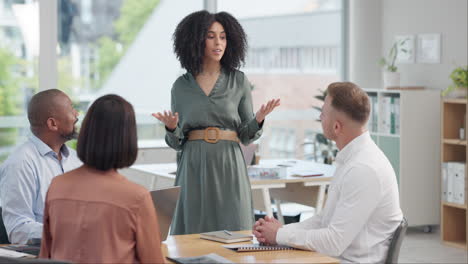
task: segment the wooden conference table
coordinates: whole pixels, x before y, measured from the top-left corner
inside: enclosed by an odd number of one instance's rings
[[[287,201],[305,205],[315,207],[315,213],[319,213],[323,206],[326,186],[330,184],[335,168],[334,166],[309,161],[290,159],[278,159],[274,160],[261,160],[259,166],[272,167],[279,165],[286,169],[286,176],[279,179],[272,179],[250,178],[255,209],[265,211],[269,216],[273,216],[271,198],[273,198],[277,206],[278,218],[281,222],[284,222],[280,205],[281,201]],[[135,165],[121,172],[131,180],[144,186],[150,190],[154,190],[173,186],[175,181],[175,174],[177,167],[176,163],[163,163],[159,164],[149,164]],[[296,177],[292,176],[297,170],[302,171],[312,170],[322,172],[324,176],[306,177]]]
[[[173,257],[194,257],[214,253],[236,263],[339,263],[339,260],[320,253],[300,250],[274,251],[246,252],[238,253],[222,247],[224,244],[212,241],[201,239],[199,234],[191,234],[189,235],[182,235],[168,236],[167,240],[163,242],[161,246],[164,256]],[[242,233],[247,234],[251,234],[251,231],[239,231]],[[30,255],[27,259],[37,258],[36,256]],[[246,244],[252,242],[242,242],[239,244]],[[25,263],[29,261],[23,259]],[[172,262],[166,259],[167,262],[172,263]]]
[[[320,253],[308,251],[298,250],[272,251],[247,252],[239,253],[222,247],[224,244],[212,241],[201,239],[199,234],[193,234],[189,235],[181,235],[169,236],[167,240],[162,245],[163,255],[171,257],[191,257],[204,255],[214,253],[236,263],[339,263],[339,260]],[[251,231],[241,231],[242,233],[251,234]],[[246,244],[251,242],[243,242],[239,244]]]

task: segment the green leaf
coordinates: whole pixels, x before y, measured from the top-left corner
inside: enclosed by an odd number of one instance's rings
[[[124,0],[120,9],[120,16],[114,23],[114,27],[115,35],[111,37],[107,36],[101,37],[96,44],[98,48],[99,60],[97,65],[92,69],[95,75],[99,76],[99,80],[93,86],[94,89],[99,89],[104,82],[108,77],[137,36],[153,12],[156,6],[159,4],[160,0]]]
[[[378,60],[379,65],[384,66],[387,64],[385,58],[382,57],[379,61]]]
[[[318,95],[313,97],[321,101],[324,101],[326,96],[322,95]]]
[[[322,112],[322,108],[321,107],[314,106],[311,108],[318,110],[316,111]]]

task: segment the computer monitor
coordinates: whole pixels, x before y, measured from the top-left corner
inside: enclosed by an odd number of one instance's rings
[[[176,186],[174,187],[168,188],[152,191],[150,193],[152,197],[158,220],[161,237],[161,242],[167,239],[168,234],[175,210],[179,198],[180,190],[180,186]]]

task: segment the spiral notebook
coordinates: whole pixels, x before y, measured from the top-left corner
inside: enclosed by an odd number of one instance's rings
[[[310,177],[323,176],[324,174],[323,172],[312,170],[296,170],[291,172],[291,176],[296,177]]]
[[[237,233],[221,230],[222,231],[218,231],[203,233],[200,234],[200,238],[225,243],[234,243],[239,242],[248,241],[252,240],[252,235],[248,235]]]
[[[237,252],[242,252],[261,251],[267,251],[288,250],[294,250],[294,248],[288,246],[276,245],[262,245],[257,243],[255,244],[246,244],[228,245],[224,245],[222,246],[226,248]]]
[[[171,257],[165,257],[168,259],[176,263],[181,264],[203,263],[235,263],[218,255],[213,253],[210,254],[204,255],[203,256],[187,257],[183,258],[179,257],[175,258]]]

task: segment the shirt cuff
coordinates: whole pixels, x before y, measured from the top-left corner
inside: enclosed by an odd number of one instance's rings
[[[168,135],[172,137],[177,137],[177,136],[181,134],[179,133],[181,129],[177,126],[173,131],[169,130],[165,125],[165,129],[167,134]]]
[[[282,227],[278,229],[276,237],[276,243],[280,245],[287,245],[287,228],[283,227]]]
[[[264,121],[263,120],[261,124],[258,124],[258,123],[255,117],[250,121],[249,120],[248,127],[248,131],[254,132],[252,133],[254,134],[260,130],[262,129]]]
[[[173,130],[171,130],[166,126],[165,125],[165,129],[167,133],[175,133],[177,130],[178,126],[175,126],[177,127]]]
[[[265,121],[265,118],[259,125],[257,121],[257,123],[259,127],[259,129],[262,129]]]

